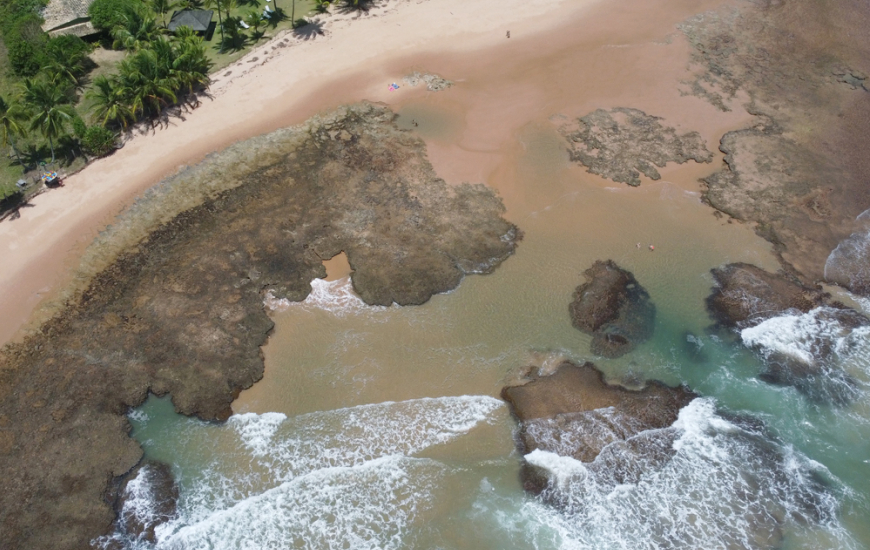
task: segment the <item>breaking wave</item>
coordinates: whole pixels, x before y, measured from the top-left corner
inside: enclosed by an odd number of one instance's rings
[[[740,334],[744,345],[757,351],[765,361],[769,371],[763,375],[774,382],[792,384],[812,397],[828,401],[846,402],[855,399],[861,385],[866,385],[870,376],[870,320],[854,311],[821,306],[806,313],[792,312],[768,319],[753,327],[743,329]]]
[[[497,411],[505,409],[502,401],[486,396],[458,396],[382,403],[308,414],[290,418],[280,413],[234,415],[214,432],[203,435],[204,423],[193,420],[181,424],[182,439],[207,437],[221,446],[206,467],[180,480],[181,489],[177,518],[156,527],[156,545],[136,539],[120,531],[96,542],[103,548],[122,547],[140,549],[211,548],[399,548],[409,524],[432,503],[431,494],[446,470],[438,462],[411,457],[430,447],[457,439],[482,423],[494,423]],[[150,518],[148,494],[142,491],[142,498],[133,499],[120,513]]]
[[[635,483],[617,483],[594,463],[587,463],[539,450],[526,455],[527,462],[546,474],[549,481],[541,499],[529,499],[515,521],[527,521],[529,517],[546,526],[537,536],[552,538],[553,547],[585,549],[748,548],[776,548],[781,544],[784,528],[818,525],[835,548],[858,548],[837,520],[838,500],[821,480],[830,477],[826,469],[786,447],[778,446],[716,414],[714,403],[709,399],[696,399],[682,410],[674,427],[678,434],[672,445],[673,457],[658,467],[646,470]]]

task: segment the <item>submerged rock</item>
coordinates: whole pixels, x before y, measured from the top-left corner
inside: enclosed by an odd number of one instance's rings
[[[6,346],[0,357],[0,469],[8,477],[0,497],[0,524],[8,548],[82,548],[112,525],[113,513],[106,501],[107,482],[129,471],[142,458],[141,448],[128,436],[129,424],[123,415],[149,395],[170,393],[177,412],[207,419],[226,419],[232,399],[263,376],[262,346],[273,325],[263,308],[264,295],[302,301],[311,291],[310,281],[326,274],[321,261],[344,250],[353,269],[354,290],[369,304],[421,304],[437,293],[454,289],[466,274],[490,272],[515,251],[519,230],[501,217],[505,209],[495,193],[482,185],[449,186],[433,171],[421,139],[396,127],[390,109],[362,103],[316,117],[302,125],[237,143],[158,185],[98,240],[87,257],[96,273],[80,277],[88,284],[58,315],[21,343]]]
[[[573,326],[579,330],[592,335],[591,351],[597,355],[612,358],[624,355],[652,336],[655,316],[655,307],[645,289],[639,284],[631,273],[622,269],[611,260],[595,262],[584,274],[586,282],[576,288],[569,310]]]
[[[519,451],[524,455],[538,449],[585,462],[593,462],[604,449],[619,443],[607,452],[612,455],[618,448],[636,458],[659,463],[669,457],[667,443],[651,445],[630,440],[642,432],[667,428],[677,419],[678,411],[697,396],[686,387],[671,388],[652,380],[641,390],[637,391],[606,383],[601,372],[590,362],[579,366],[565,360],[550,376],[538,376],[531,372],[527,374],[524,384],[502,388],[502,395],[521,425],[518,444]],[[540,479],[534,471],[526,469],[524,483],[529,489],[540,488]],[[638,472],[631,466],[638,464],[638,460],[628,460],[622,467],[627,477],[630,472]],[[671,436],[662,432],[661,436],[666,439]]]
[[[675,129],[661,124],[662,118],[648,115],[640,110],[627,108],[616,108],[610,111],[599,109],[577,120],[576,124],[563,126],[560,130],[569,143],[570,160],[584,164],[589,172],[619,182],[634,186],[640,185],[639,172],[653,180],[659,180],[661,176],[654,166],[663,167],[669,162],[684,163],[690,160],[706,163],[712,162],[713,155],[706,147],[704,140],[696,131],[679,135]]]

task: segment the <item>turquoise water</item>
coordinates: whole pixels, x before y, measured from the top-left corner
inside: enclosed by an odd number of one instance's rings
[[[712,284],[709,269],[727,262],[747,261],[773,270],[776,266],[768,247],[747,228],[717,220],[678,170],[636,189],[607,184],[567,164],[556,132],[541,125],[527,127],[518,139],[526,146],[500,187],[508,193],[509,217],[526,232],[518,251],[490,276],[468,276],[457,289],[418,307],[371,308],[354,297],[348,280],[314,281],[312,296],[303,303],[275,305],[276,329],[266,347],[267,375],[233,405],[237,414],[222,426],[175,415],[168,399],[152,398],[130,416],[134,437],[142,443],[146,457],[171,464],[181,490],[178,518],[158,528],[156,544],[115,537],[131,548],[746,548],[829,549],[870,547],[867,523],[870,468],[870,348],[867,336],[806,322],[773,324],[754,335],[715,331],[703,304]],[[528,364],[546,369],[562,358],[594,361],[612,378],[651,378],[687,384],[704,397],[681,413],[676,455],[663,470],[648,472],[638,484],[615,486],[572,460],[539,454],[528,459],[551,470],[563,506],[556,509],[523,492],[519,482],[520,457],[513,447],[514,422],[498,397],[500,388]],[[657,305],[654,338],[618,360],[595,358],[589,351],[589,338],[571,327],[566,308],[583,270],[596,260],[610,258],[633,272]],[[759,380],[765,350],[774,347],[799,354],[807,342],[802,330],[829,331],[839,345],[834,365],[852,375],[860,398],[844,406],[815,402],[793,388],[773,386]],[[762,421],[765,428],[747,431],[734,414]],[[421,108],[414,117],[423,125],[432,114]]]

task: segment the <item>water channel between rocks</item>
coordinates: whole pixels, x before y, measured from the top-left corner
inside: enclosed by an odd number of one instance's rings
[[[266,376],[237,398],[230,421],[220,426],[174,415],[168,400],[152,398],[129,417],[148,458],[170,463],[181,489],[178,519],[158,528],[158,547],[182,548],[645,548],[656,534],[646,517],[706,524],[692,548],[747,547],[753,523],[745,495],[712,477],[711,470],[764,478],[766,471],[740,453],[730,453],[715,433],[724,412],[748,414],[765,422],[778,448],[795,464],[807,465],[839,503],[838,517],[822,524],[785,522],[782,547],[791,549],[869,547],[866,512],[870,411],[866,397],[841,408],[813,403],[792,388],[775,387],[757,379],[763,364],[731,335],[713,331],[704,303],[713,283],[709,269],[730,262],[747,262],[775,272],[778,266],[769,246],[746,226],[719,219],[700,199],[696,179],[717,169],[720,156],[710,165],[668,165],[657,183],[644,178],[638,189],[604,180],[571,163],[553,115],[578,110],[591,99],[568,100],[519,91],[517,102],[531,98],[553,110],[503,123],[511,132],[492,138],[508,105],[502,96],[480,100],[486,85],[473,81],[437,95],[411,95],[399,102],[397,124],[425,138],[435,170],[450,183],[482,180],[499,191],[508,209],[506,217],[525,233],[516,253],[489,276],[467,276],[456,290],[436,296],[421,306],[368,307],[352,291],[346,259],[327,261],[328,279],[312,281],[312,294],[302,303],[268,300],[276,326],[265,348]],[[559,358],[595,362],[612,380],[685,383],[704,397],[704,405],[681,417],[685,444],[672,469],[640,484],[604,494],[589,486],[576,490],[577,509],[556,511],[522,492],[513,435],[516,424],[498,397],[501,388],[525,365],[554,366]],[[603,259],[613,259],[646,287],[657,310],[653,337],[622,358],[608,360],[589,354],[589,337],[572,327],[567,307],[585,269]],[[864,346],[846,367],[864,393],[870,389],[870,351]],[[738,119],[721,116],[698,131],[708,140]],[[772,498],[770,509],[788,507],[788,497]]]

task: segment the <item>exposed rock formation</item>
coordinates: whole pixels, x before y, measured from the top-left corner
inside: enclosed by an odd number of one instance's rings
[[[809,288],[784,275],[770,273],[753,265],[744,263],[733,263],[711,270],[716,285],[707,300],[707,307],[716,320],[726,326],[741,328],[752,325],[791,309],[806,312],[823,304],[828,296],[820,290]]]
[[[606,383],[601,372],[590,362],[579,366],[566,361],[561,364],[551,376],[539,376],[529,370],[526,384],[504,387],[502,395],[521,424],[518,445],[520,453],[526,454],[539,449],[574,458],[583,462],[592,462],[606,448],[618,443],[607,452],[610,458],[617,448],[640,460],[624,460],[626,455],[621,455],[619,468],[627,480],[641,473],[635,466],[643,461],[662,462],[669,457],[672,437],[664,432],[652,438],[657,440],[662,436],[662,441],[654,442],[647,433],[638,439],[633,438],[648,430],[667,428],[673,424],[680,409],[697,396],[685,387],[671,388],[652,380],[639,392]],[[536,491],[542,489],[540,473],[526,468],[524,475],[524,484],[528,490]]]
[[[857,397],[856,383],[839,367],[857,345],[861,354],[861,343],[866,340],[870,319],[837,303],[830,302],[830,296],[820,290],[808,288],[783,275],[772,274],[748,264],[730,264],[711,271],[718,285],[706,302],[711,313],[722,325],[739,329],[743,343],[759,353],[768,368],[759,376],[770,383],[794,386],[815,401],[845,403]]]
[[[395,127],[391,110],[363,103],[301,125],[239,143],[168,180],[124,217],[91,257],[111,259],[64,311],[23,342],[4,349],[0,358],[0,470],[5,473],[0,499],[0,530],[5,548],[84,548],[92,538],[108,530],[115,516],[106,501],[110,481],[130,470],[141,458],[141,448],[127,436],[129,425],[123,413],[143,402],[149,392],[171,394],[177,411],[207,419],[225,419],[236,394],[263,377],[261,347],[273,325],[262,308],[265,291],[297,301],[306,298],[313,278],[326,276],[321,260],[344,250],[354,271],[353,284],[362,299],[371,304],[420,304],[436,293],[453,289],[467,273],[488,273],[514,251],[518,230],[500,216],[504,210],[498,196],[482,185],[449,186],[435,175],[420,139]]]
[[[725,547],[773,550],[782,546],[784,524],[828,523],[838,513],[828,490],[809,465],[781,448],[758,420],[718,413],[710,400],[699,399],[685,387],[669,388],[654,381],[638,392],[604,384],[600,374],[590,363],[579,367],[566,362],[551,376],[530,376],[527,385],[503,388],[502,394],[521,423],[518,449],[526,457],[521,475],[525,489],[534,493],[563,516],[565,529],[576,529],[576,539],[594,546],[603,531],[595,526],[602,521],[607,537],[617,529],[628,529],[630,538],[656,548]]]
[[[427,73],[420,73],[415,71],[415,72],[404,77],[403,80],[410,86],[415,87],[420,84],[425,84],[428,91],[436,92],[445,90],[453,85],[453,82],[435,74]]]
[[[612,260],[595,262],[584,274],[586,281],[575,290],[572,302],[569,306],[569,311],[574,327],[593,336],[591,351],[597,355],[614,358],[629,352],[652,335],[655,316],[655,307],[645,289],[639,284],[631,273],[618,267]]]
[[[568,141],[571,160],[583,164],[590,172],[615,181],[635,186],[640,185],[639,172],[656,181],[661,177],[655,166],[663,167],[669,162],[685,163],[690,160],[707,163],[712,161],[712,153],[707,149],[703,139],[697,132],[689,132],[681,135],[673,128],[662,125],[659,117],[651,116],[637,109],[615,108],[609,112],[599,109],[577,120],[577,124],[562,126],[561,131]]]
[[[773,243],[785,268],[810,284],[822,280],[826,258],[835,247],[856,230],[855,218],[870,206],[870,188],[866,184],[870,161],[865,148],[870,138],[870,95],[865,74],[870,70],[870,41],[857,39],[870,23],[870,5],[860,0],[846,0],[833,5],[804,0],[741,3],[739,9],[729,8],[697,16],[680,26],[693,48],[696,75],[687,85],[687,92],[706,99],[723,110],[729,110],[738,98],[750,98],[745,107],[759,118],[749,128],[727,133],[719,142],[727,164],[725,169],[704,179],[704,199],[712,206],[736,218],[754,223],[758,234]]]

